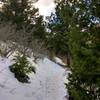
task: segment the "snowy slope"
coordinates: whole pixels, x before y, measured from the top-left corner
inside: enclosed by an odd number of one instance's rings
[[[64,80],[64,74],[65,70],[56,64],[52,62],[48,59],[46,58],[38,62],[37,67],[36,74],[32,73],[31,75],[30,73],[31,80],[30,78],[31,83],[29,84],[24,84],[17,81],[17,79],[15,79],[13,73],[10,72],[8,66],[11,65],[12,61],[10,59],[4,58],[0,58],[0,100],[68,100],[63,97],[65,97],[67,93],[65,88],[63,78]]]

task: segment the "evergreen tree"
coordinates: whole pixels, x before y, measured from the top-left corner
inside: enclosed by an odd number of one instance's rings
[[[99,68],[100,63],[99,58],[100,60],[100,52],[99,54],[100,48],[99,44],[100,42],[100,38],[99,34],[100,30],[99,28],[94,27],[88,32],[79,32],[81,31],[77,28],[74,28],[72,32],[70,32],[70,36],[69,43],[72,56],[72,64],[71,68],[72,72],[72,75],[70,75],[69,80],[70,81],[68,85],[69,92],[73,99],[71,100],[85,100],[83,99],[90,100],[99,100],[100,98],[100,66]]]
[[[30,37],[33,37],[34,35],[41,38],[45,37],[44,36],[45,31],[44,26],[43,17],[39,15],[38,9],[36,9],[33,5],[34,3],[38,1],[39,0],[2,0],[3,4],[2,9],[0,12],[1,16],[1,21],[7,21],[5,22],[9,21],[13,23],[11,24],[15,24],[17,26],[17,30],[22,29],[24,29],[24,31],[29,32],[33,32],[33,36]]]
[[[71,53],[72,61],[70,68],[71,68],[72,74],[70,74],[69,79],[69,84],[67,84],[67,89],[68,87],[70,98],[68,99],[73,100],[99,100],[100,98],[100,51],[100,45],[99,47],[100,41],[100,10],[99,12],[100,6],[100,1],[98,0],[62,0],[57,2],[57,6],[60,8],[58,10],[57,8],[58,14],[66,27],[65,32],[63,33],[67,34],[66,39],[67,37],[67,41],[68,47]],[[63,24],[61,27],[63,26],[64,28]],[[70,15],[72,16],[69,16]]]
[[[1,22],[2,20],[4,23],[4,20],[7,24],[7,22],[11,22],[11,25],[15,25],[15,32],[17,33],[12,34],[13,40],[15,42],[16,42],[16,37],[20,38],[18,40],[17,38],[18,42],[17,40],[18,44],[20,42],[19,40],[21,40],[21,42],[22,42],[24,46],[32,47],[32,43],[34,42],[34,39],[42,39],[42,41],[45,37],[45,29],[43,19],[43,17],[39,15],[38,9],[34,8],[34,5],[33,4],[38,1],[36,0],[2,0],[3,4],[2,9],[0,12],[1,17],[0,15]],[[22,35],[19,35],[18,33],[21,32],[20,34]],[[28,45],[25,45],[26,44]]]
[[[50,34],[49,32],[47,40],[48,48],[53,51],[55,52],[53,53],[60,55],[58,54],[63,55],[64,55],[66,56],[67,64],[70,65],[70,53],[68,45],[67,31],[68,33],[70,30],[70,23],[72,15],[70,7],[70,4],[69,6],[67,2],[67,6],[63,6],[65,5],[65,1],[64,0],[60,1],[56,0],[58,1],[55,2],[56,4],[57,5],[55,10],[56,10],[55,14],[51,14],[50,20],[48,24],[48,28],[50,29]]]
[[[43,16],[40,16],[40,17],[36,19],[36,22],[35,27],[33,31],[33,33],[34,37],[38,39],[43,40],[46,38],[46,33],[45,28],[44,24],[45,25],[43,20]]]
[[[12,21],[12,23],[17,24],[17,28],[22,28],[24,26],[25,27],[26,26],[30,27],[28,26],[34,23],[35,23],[36,16],[38,16],[38,9],[35,9],[32,5],[32,0],[4,0],[2,1],[3,3],[1,14],[2,18],[1,16],[1,20],[8,21]]]
[[[11,73],[12,72],[13,72],[15,76],[16,79],[17,77],[17,80],[23,83],[29,83],[29,78],[28,74],[32,72],[36,73],[35,72],[35,67],[30,65],[28,60],[27,59],[25,55],[20,56],[22,55],[18,55],[14,57],[16,58],[12,59],[16,62],[14,64],[10,66]]]

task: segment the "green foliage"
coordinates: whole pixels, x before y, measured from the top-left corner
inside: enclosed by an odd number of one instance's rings
[[[92,8],[91,12],[92,10],[92,12],[95,16],[100,18],[100,9],[99,11],[100,7],[100,1],[98,0],[92,0],[92,6],[91,4]]]
[[[1,20],[8,21],[12,21],[12,23],[17,24],[17,28],[19,29],[23,27],[24,26],[25,27],[26,26],[30,27],[29,26],[34,20],[35,22],[35,17],[36,17],[38,13],[38,9],[36,9],[33,7],[32,6],[32,1],[30,0],[5,0],[7,1],[2,1],[4,4],[2,8],[2,11],[0,12],[1,14]]]
[[[70,5],[64,2],[66,1],[62,0],[61,2],[57,1],[56,11],[55,16],[52,16],[51,14],[51,18],[54,17],[55,17],[55,19],[53,23],[48,24],[48,28],[52,31],[48,34],[47,42],[48,46],[49,49],[54,51],[56,53],[65,54],[65,55],[69,52],[68,45],[67,32],[71,31],[70,30],[70,25],[72,14],[71,10],[69,6]],[[67,4],[67,6],[65,6],[63,5]],[[56,21],[57,20],[59,21]]]
[[[4,4],[2,8],[2,11],[0,11],[0,19],[7,22],[8,21],[12,22],[12,24],[15,24],[17,28],[17,30],[24,29],[25,29],[24,31],[33,33],[30,37],[36,36],[35,37],[35,38],[39,38],[40,40],[40,38],[44,39],[45,35],[44,36],[45,32],[45,29],[43,24],[43,20],[42,16],[39,15],[38,9],[34,8],[33,3],[34,1],[36,2],[37,0],[7,0],[5,1],[6,0],[2,1]]]
[[[30,47],[32,47],[32,43],[33,43],[34,39],[44,39],[45,37],[45,29],[43,19],[43,17],[39,15],[39,13],[38,9],[35,8],[33,2],[35,2],[38,0],[4,0],[0,1],[3,2],[3,6],[0,11],[0,21],[2,21],[2,23],[8,22],[8,23],[10,22],[12,27],[13,24],[15,26],[13,27],[15,30],[14,34],[11,35],[13,35],[12,38],[13,36],[12,40],[15,42],[16,41],[16,37],[18,37],[19,38],[17,42],[19,43],[24,42],[23,44],[26,46],[26,45],[24,44],[30,44],[28,45],[27,46],[31,45]],[[19,31],[20,33],[21,31],[20,35],[21,34],[19,37]],[[9,34],[8,32],[7,36]]]
[[[99,11],[100,6],[100,2],[97,0],[88,0],[89,1],[93,1],[88,4],[87,1],[87,0],[60,0],[62,1],[57,1],[57,8],[59,9],[56,9],[58,17],[60,18],[62,25],[61,24],[61,29],[65,27],[65,30],[61,32],[64,34],[66,34],[66,36],[62,35],[62,39],[63,38],[65,37],[67,41],[64,43],[67,43],[68,46],[67,46],[70,51],[72,59],[72,62],[70,66],[72,72],[73,73],[69,75],[69,84],[67,84],[67,87],[69,92],[70,98],[68,99],[73,100],[99,100],[100,98],[100,33],[100,22],[97,24],[96,24],[90,20],[94,20],[89,18],[92,16],[90,15],[97,17],[95,18],[100,18],[100,9]],[[56,31],[52,31],[57,34],[59,33],[59,32],[56,28]],[[54,26],[53,28],[55,28]],[[58,43],[58,41],[56,42]],[[59,29],[60,31],[60,28]]]
[[[57,54],[57,53],[66,54],[66,53],[68,49],[67,40],[66,36],[68,35],[60,33],[56,33],[54,34],[50,33],[46,42],[47,42],[47,48],[53,51]]]
[[[74,100],[84,100],[86,96],[87,99],[85,100],[99,100],[100,96],[100,59],[100,55],[99,50],[100,52],[100,47],[98,43],[100,43],[100,37],[97,37],[99,35],[99,31],[100,31],[98,28],[94,27],[88,32],[81,32],[77,29],[73,29],[73,31],[69,34],[70,36],[69,43],[73,61],[71,68],[72,70],[72,74],[69,78],[69,82],[70,81],[68,86],[69,90],[70,93],[71,91],[71,96],[75,99],[71,99]],[[75,91],[78,96],[79,94],[79,99],[77,97],[74,93]],[[76,92],[80,91],[79,92],[79,93]],[[92,38],[94,38],[95,36],[95,39]]]
[[[32,72],[36,73],[35,72],[35,67],[31,66],[28,61],[25,55],[21,55],[23,56],[19,55],[14,57],[16,58],[14,59],[15,63],[12,65],[10,67],[11,72],[13,72],[18,81],[22,82],[23,83],[28,83],[29,82],[29,78],[28,74]]]
[[[46,35],[45,28],[43,20],[43,17],[41,15],[40,17],[36,19],[36,22],[35,27],[33,31],[33,33],[34,37],[40,39],[44,40]]]

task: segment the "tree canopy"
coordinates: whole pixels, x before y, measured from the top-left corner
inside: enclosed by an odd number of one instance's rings
[[[71,55],[72,61],[71,65],[70,63],[70,68],[72,72],[73,73],[69,75],[69,84],[67,84],[67,89],[68,87],[70,98],[68,99],[73,100],[99,100],[100,98],[100,45],[99,47],[100,41],[100,9],[100,1],[98,0],[58,0],[60,1],[56,1],[56,15],[60,22],[61,23],[54,23],[50,25],[53,27],[50,27],[52,35],[53,34],[55,33],[54,37],[55,36],[56,36],[54,41],[60,45],[61,45],[61,47],[58,51],[62,50],[64,44],[68,44],[66,45],[65,46],[65,51],[68,52],[67,50],[69,50]],[[66,41],[61,42],[62,41],[61,40],[65,38],[66,38]],[[56,41],[55,41],[57,38],[60,42]],[[58,38],[57,36],[59,36],[59,39]]]

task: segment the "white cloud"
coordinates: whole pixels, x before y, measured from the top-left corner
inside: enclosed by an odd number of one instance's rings
[[[53,0],[39,0],[38,3],[39,5],[46,6],[50,6],[52,4]]]
[[[39,8],[39,10],[40,14],[46,16],[51,14],[51,12],[54,12],[55,5],[53,1],[55,0],[40,0],[34,5]]]

